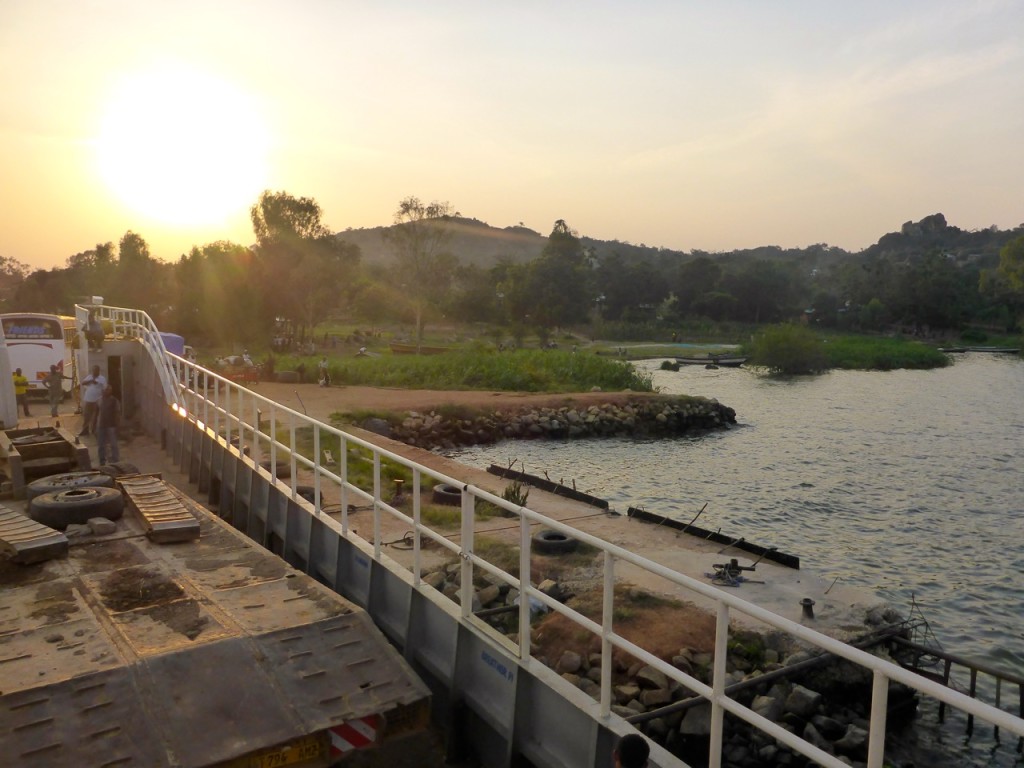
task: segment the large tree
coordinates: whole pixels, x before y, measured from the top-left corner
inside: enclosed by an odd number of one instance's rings
[[[455,214],[450,203],[436,201],[426,204],[414,195],[401,200],[393,218],[394,226],[383,231],[382,235],[395,257],[395,279],[414,303],[417,346],[422,346],[425,310],[430,303],[438,300],[449,286],[458,262],[448,249],[453,234],[451,224]]]
[[[557,220],[540,256],[529,265],[527,277],[527,299],[531,307],[531,314],[534,324],[545,329],[567,325],[585,320],[593,301],[596,297],[592,287],[589,253],[585,250],[578,236],[564,220]]]
[[[312,198],[296,198],[285,192],[271,192],[267,190],[250,210],[254,231],[257,237],[263,302],[271,318],[285,317],[301,328],[311,329],[340,304],[344,303],[344,289],[352,282],[353,272],[359,260],[359,248],[339,239],[322,223],[320,206]]]

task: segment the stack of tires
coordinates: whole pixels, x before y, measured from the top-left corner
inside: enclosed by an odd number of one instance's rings
[[[114,521],[123,516],[124,500],[121,491],[114,487],[114,478],[126,474],[137,474],[137,468],[127,463],[100,466],[99,470],[71,472],[47,476],[33,481],[26,486],[29,518],[52,528],[63,530],[72,524],[83,525],[90,519],[99,517]]]

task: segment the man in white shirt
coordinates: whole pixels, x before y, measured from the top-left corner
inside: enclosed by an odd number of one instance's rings
[[[91,374],[81,380],[83,417],[83,427],[80,436],[85,436],[95,431],[99,404],[108,380],[101,374],[99,365],[94,365]]]

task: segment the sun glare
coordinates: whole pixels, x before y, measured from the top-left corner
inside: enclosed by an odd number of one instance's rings
[[[177,226],[198,226],[220,222],[254,202],[265,185],[268,143],[265,124],[256,107],[242,90],[223,80],[183,68],[163,68],[126,76],[117,86],[105,110],[97,146],[97,160],[103,180],[126,206],[156,221]]]

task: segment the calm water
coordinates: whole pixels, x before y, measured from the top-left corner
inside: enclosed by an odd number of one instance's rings
[[[950,368],[932,371],[844,372],[780,381],[743,369],[709,369],[686,365],[677,373],[658,370],[661,360],[639,363],[664,393],[710,396],[736,409],[739,426],[729,431],[685,439],[650,441],[511,442],[457,452],[459,461],[476,466],[522,462],[529,473],[550,475],[610,501],[621,513],[632,505],[688,521],[708,502],[699,525],[798,555],[803,569],[871,589],[905,613],[913,594],[944,648],[1020,674],[1024,670],[1024,362],[1014,356],[966,353]]]

